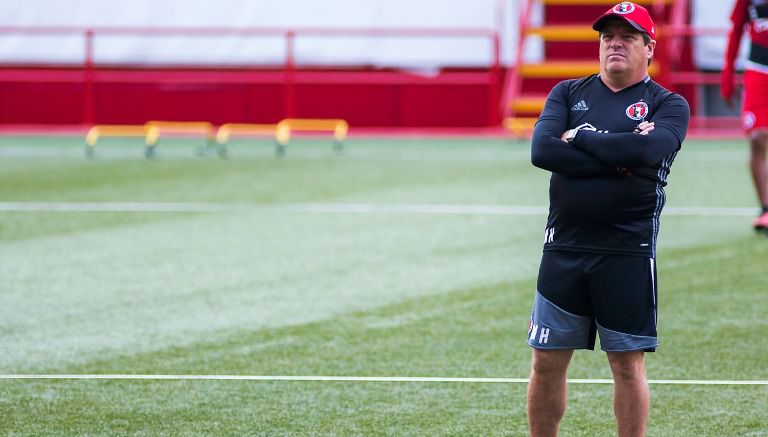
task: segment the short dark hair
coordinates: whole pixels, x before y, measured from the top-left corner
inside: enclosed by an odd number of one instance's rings
[[[645,46],[648,46],[651,42],[652,40],[650,36],[647,32],[641,32],[641,33],[643,40]],[[649,58],[648,61],[648,66],[652,65],[651,64],[652,58]]]

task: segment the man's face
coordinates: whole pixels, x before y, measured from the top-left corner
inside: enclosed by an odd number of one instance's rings
[[[653,53],[656,42],[652,41],[647,47],[644,43],[642,34],[623,20],[617,19],[609,22],[604,26],[600,34],[600,57],[601,71],[610,74],[643,74],[647,72],[648,60]]]

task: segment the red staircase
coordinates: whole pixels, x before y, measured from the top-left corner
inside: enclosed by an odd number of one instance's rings
[[[517,62],[509,71],[505,88],[504,126],[517,135],[524,135],[531,130],[542,109],[548,93],[554,85],[565,79],[582,77],[599,72],[598,52],[599,48],[598,34],[590,27],[594,20],[618,1],[614,0],[522,0],[521,4],[519,29],[520,33]],[[634,0],[649,9],[657,28],[657,38],[663,40],[665,27],[670,21],[675,0]],[[649,72],[653,79],[664,85],[667,80],[665,44],[657,43],[655,56]],[[542,62],[532,63],[526,62],[524,55],[525,45],[532,38],[540,38],[543,42]],[[539,26],[531,25],[531,15],[536,3],[543,7],[543,23]]]

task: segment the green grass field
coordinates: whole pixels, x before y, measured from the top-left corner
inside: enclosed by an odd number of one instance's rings
[[[543,237],[549,174],[529,165],[528,143],[511,140],[351,140],[340,157],[334,155],[328,142],[304,139],[293,142],[285,159],[276,160],[270,143],[239,141],[230,146],[230,160],[195,157],[195,140],[163,141],[153,162],[143,159],[140,141],[108,139],[99,144],[94,162],[82,158],[82,137],[0,137],[0,375],[0,435],[71,435],[526,436],[524,382],[455,382],[63,379],[11,379],[7,375],[107,374],[508,378],[527,378],[531,356],[525,338]],[[660,349],[646,358],[650,380],[768,381],[768,237],[752,232],[754,196],[747,172],[745,142],[689,142],[673,167],[659,243]],[[768,436],[768,385],[710,385],[653,383],[650,436]],[[614,436],[611,384],[573,384],[561,434],[568,436]],[[611,378],[603,352],[576,352],[568,377],[575,379]]]

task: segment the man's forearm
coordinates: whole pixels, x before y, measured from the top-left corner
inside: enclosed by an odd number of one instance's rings
[[[580,149],[601,161],[611,166],[626,167],[647,167],[655,165],[678,148],[679,144],[674,134],[663,130],[656,129],[651,135],[642,135],[635,133],[604,133],[589,131],[579,131],[576,135],[573,143]]]
[[[534,139],[531,158],[533,164],[538,167],[552,172],[568,176],[576,177],[604,176],[617,174],[615,169],[584,151],[580,150],[558,138],[550,137]]]

